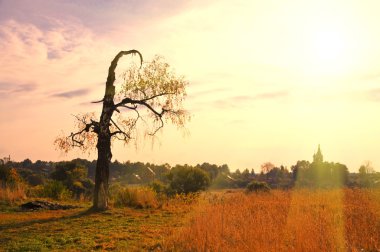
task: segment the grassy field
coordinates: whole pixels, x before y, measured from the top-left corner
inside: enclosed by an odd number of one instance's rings
[[[191,210],[191,205],[181,200],[174,200],[160,209],[146,209],[114,208],[108,211],[100,213],[91,213],[87,212],[89,205],[84,205],[80,208],[68,210],[21,212],[11,208],[0,213],[0,251],[52,251],[56,250],[73,251],[111,250],[122,251],[138,251],[159,250],[165,237],[169,237],[180,225],[181,227],[186,219],[186,214]]]
[[[380,190],[339,190],[317,190],[272,191],[271,193],[249,194],[238,192],[219,194],[209,198],[208,204],[201,204],[196,213],[188,225],[184,227],[165,243],[165,250],[178,251],[380,251]]]
[[[67,210],[31,212],[23,212],[10,208],[0,212],[0,249],[8,251],[40,251],[63,250],[80,251],[103,250],[130,251],[380,251],[380,190],[345,190],[317,190],[273,191],[269,193],[255,194],[246,194],[241,191],[230,191],[208,192],[201,195],[198,200],[189,202],[183,199],[178,199],[168,202],[159,209],[143,209],[115,208],[102,213],[86,213],[88,205],[82,204],[82,208]]]

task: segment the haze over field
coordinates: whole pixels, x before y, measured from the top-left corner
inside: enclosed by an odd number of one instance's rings
[[[380,132],[380,57],[379,2],[375,0],[347,1],[332,0],[253,1],[121,1],[86,0],[80,2],[59,0],[52,2],[41,1],[0,0],[0,118],[0,157],[10,154],[12,159],[19,160],[26,158],[48,160],[70,159],[82,155],[79,151],[65,156],[53,148],[53,140],[61,131],[72,132],[74,119],[71,114],[93,111],[100,113],[101,105],[89,102],[102,99],[109,63],[119,50],[139,49],[147,60],[158,54],[163,55],[179,74],[183,74],[190,82],[186,107],[193,116],[187,127],[191,135],[183,138],[181,133],[167,126],[154,148],[148,143],[140,143],[140,147],[116,145],[112,152],[115,159],[160,163],[200,163],[205,161],[220,164],[227,163],[232,169],[254,168],[257,172],[261,163],[268,161],[289,166],[302,159],[310,160],[320,143],[326,161],[340,162],[347,165],[351,171],[356,171],[364,160],[371,160],[377,171],[380,164],[379,146]],[[124,59],[117,72],[122,73],[129,61]]]

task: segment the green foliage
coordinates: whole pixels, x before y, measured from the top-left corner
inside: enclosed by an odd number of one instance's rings
[[[270,188],[268,184],[267,183],[254,180],[247,185],[246,190],[248,192],[269,192],[270,190]]]
[[[210,164],[206,162],[205,163],[196,165],[195,167],[204,170],[209,176],[211,180],[213,180],[221,173],[229,173],[229,169],[227,165],[225,164],[221,166],[218,166],[214,164]]]
[[[158,194],[162,194],[166,192],[167,192],[167,186],[161,182],[156,180],[157,181],[153,181],[149,186],[150,188]]]
[[[310,163],[307,161],[298,161],[296,165],[292,166],[293,178],[296,182],[296,186],[301,187],[307,187],[330,188],[341,187],[347,185],[348,181],[348,168],[344,165],[339,163],[325,162],[314,162]]]
[[[19,174],[15,168],[10,168],[4,165],[0,165],[0,187],[6,188],[5,187],[13,189],[16,188],[21,185],[25,183],[24,182],[22,178]]]
[[[313,155],[313,162],[311,163],[307,161],[298,161],[296,165],[292,166],[291,169],[293,173],[293,180],[295,181],[295,185],[299,187],[305,187],[328,188],[337,188],[348,185],[348,176],[349,174],[348,169],[344,164],[323,161],[323,155],[319,146],[317,153]]]
[[[18,170],[20,175],[29,185],[34,186],[44,184],[46,178],[45,176],[41,174],[35,173],[33,171],[26,169],[20,169]]]
[[[5,184],[9,175],[10,168],[9,168],[2,164],[0,164],[0,181],[2,186],[5,186]]]
[[[81,194],[88,197],[92,194],[94,184],[91,180],[87,178],[87,168],[81,165],[74,161],[68,162],[60,162],[56,164],[55,170],[51,173],[50,177],[55,180],[59,181],[69,189],[72,193],[75,198],[80,198]]]
[[[221,173],[219,173],[215,179],[212,182],[210,187],[213,189],[217,189],[232,188],[234,187],[236,183],[229,178],[225,174]]]
[[[269,185],[272,188],[289,188],[292,184],[291,176],[288,170],[283,166],[279,166],[281,167],[274,167],[268,172],[264,175],[265,179],[265,180]]]
[[[356,181],[357,185],[361,187],[370,188],[380,187],[380,173],[376,173],[369,160],[362,165],[360,167],[358,171],[359,171]]]
[[[42,195],[39,196],[41,196],[51,198],[57,200],[64,200],[69,198],[73,195],[61,181],[59,181],[51,180],[46,183],[43,186],[41,191]]]
[[[199,168],[194,168],[186,166],[178,166],[171,169],[167,176],[169,181],[169,187],[168,189],[170,194],[176,194],[185,193],[185,194],[199,191],[204,190],[210,185],[210,179],[207,173],[203,170]]]
[[[72,161],[70,162],[60,162],[56,164],[55,171],[53,171],[50,175],[52,179],[64,182],[69,182],[77,180],[86,178],[87,176],[87,169],[83,166],[76,164],[77,163]]]

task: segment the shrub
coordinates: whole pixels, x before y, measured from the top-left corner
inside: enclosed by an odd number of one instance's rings
[[[11,168],[7,167],[4,165],[0,165],[0,201],[5,203],[11,205],[20,200],[26,199],[26,186],[24,182],[20,176],[15,168]]]
[[[68,187],[69,190],[72,191],[73,195],[76,199],[82,198],[86,198],[88,199],[92,198],[93,191],[94,187],[94,182],[90,179],[86,178],[86,179],[77,180],[72,182]]]
[[[248,184],[246,188],[247,192],[269,192],[270,190],[270,188],[267,183],[263,182],[261,182],[253,180]]]
[[[46,197],[58,200],[64,200],[69,198],[72,196],[71,193],[62,182],[53,180],[51,180],[44,184],[42,188],[42,197]]]
[[[15,168],[10,168],[3,165],[1,165],[0,168],[0,186],[3,186],[1,187],[5,188],[7,187],[12,189],[16,189],[19,185],[24,184],[24,182]]]
[[[113,200],[114,206],[118,207],[122,207],[145,208],[157,208],[159,204],[156,196],[157,196],[156,192],[152,189],[147,187],[138,187],[134,188],[126,187],[119,187],[119,189],[115,192],[113,196]]]
[[[176,194],[185,193],[185,194],[199,191],[204,190],[210,185],[210,178],[206,172],[199,168],[195,168],[183,166],[177,166],[170,170],[167,176],[170,182],[169,185],[168,192],[172,194]]]
[[[149,186],[152,190],[158,194],[162,194],[166,192],[167,192],[167,186],[161,182],[159,181],[153,181]]]

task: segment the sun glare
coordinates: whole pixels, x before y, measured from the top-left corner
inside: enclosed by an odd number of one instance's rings
[[[339,63],[339,60],[344,56],[345,50],[345,43],[342,37],[338,32],[330,31],[319,31],[315,33],[314,39],[312,45],[314,49],[315,56],[315,60],[320,62],[322,64],[330,62]]]
[[[310,29],[306,37],[305,46],[305,59],[309,67],[307,72],[318,75],[340,75],[345,73],[349,70],[351,62],[353,62],[352,58],[352,54],[350,54],[349,45],[350,41],[344,30],[339,27],[335,27],[330,24],[318,24]]]

